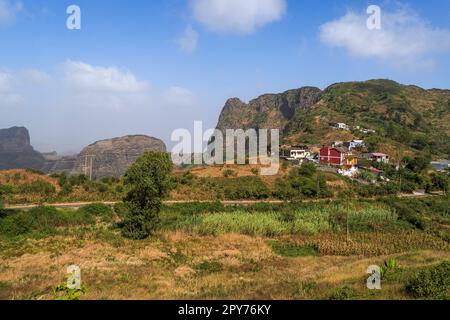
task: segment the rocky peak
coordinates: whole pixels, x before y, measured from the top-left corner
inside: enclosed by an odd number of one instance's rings
[[[128,167],[135,162],[138,157],[147,151],[153,151],[166,152],[166,147],[164,142],[159,139],[143,135],[135,135],[98,141],[84,148],[78,156],[73,171],[74,174],[85,174],[89,175],[92,169],[93,178],[99,178],[111,176],[119,176],[123,175]]]
[[[290,90],[279,94],[265,94],[247,103],[242,102],[240,99],[236,98],[229,99],[225,104],[219,119],[217,127],[220,130],[232,129],[267,128],[274,128],[283,129],[286,125],[293,117],[297,109],[306,109],[310,108],[320,100],[322,93],[320,89],[312,87],[302,87],[304,88]]]
[[[30,143],[30,136],[28,130],[24,127],[14,127],[6,129],[0,129],[0,152],[10,153],[17,152],[27,152],[34,151]]]
[[[43,166],[45,159],[40,153],[35,151],[30,143],[30,136],[28,130],[23,127],[13,127],[6,129],[0,129],[0,170],[9,169],[20,169],[29,168],[41,170]]]

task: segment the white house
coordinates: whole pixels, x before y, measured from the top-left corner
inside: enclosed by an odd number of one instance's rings
[[[367,155],[367,159],[373,161],[375,161],[379,163],[383,163],[388,164],[390,160],[390,159],[389,155],[382,153],[371,153]]]
[[[350,151],[351,151],[359,147],[360,148],[364,148],[365,146],[365,144],[363,140],[354,140],[349,142],[349,147],[348,147]]]
[[[341,130],[350,131],[350,127],[347,124],[343,123],[330,123],[331,126],[335,129]]]

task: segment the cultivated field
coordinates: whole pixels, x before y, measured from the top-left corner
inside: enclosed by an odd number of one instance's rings
[[[76,211],[39,208],[26,212],[5,212],[0,219],[0,299],[56,299],[60,298],[101,299],[396,299],[449,298],[449,265],[433,268],[450,259],[448,236],[448,196],[424,200],[395,200],[395,206],[387,201],[369,201],[362,203],[259,205],[244,207],[225,207],[219,204],[192,204],[165,206],[160,216],[160,229],[147,240],[135,241],[123,238],[116,224],[122,213],[122,205],[116,205],[114,211],[103,205],[91,205]],[[74,264],[80,266],[83,290],[75,294],[57,286],[65,283],[67,266]],[[366,270],[371,265],[380,265],[383,271],[382,290],[368,290],[366,286]],[[421,270],[425,274],[432,273],[434,278],[427,282],[431,292],[423,293],[414,279]],[[433,289],[433,281],[439,283],[438,289]]]

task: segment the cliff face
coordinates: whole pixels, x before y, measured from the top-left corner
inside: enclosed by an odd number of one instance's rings
[[[44,157],[38,152],[34,150],[30,143],[30,136],[28,130],[23,127],[13,127],[8,129],[0,129],[0,170],[29,168],[41,170],[45,161]]]
[[[34,151],[30,143],[30,138],[29,133],[27,129],[23,127],[13,127],[8,129],[0,129],[0,152],[3,153],[23,152],[27,152]]]
[[[89,176],[92,170],[92,177],[95,178],[109,177],[113,176],[117,177],[123,175],[128,167],[135,162],[138,157],[147,151],[153,151],[166,152],[166,147],[163,141],[155,138],[142,135],[136,135],[99,141],[85,148],[78,156],[72,174],[85,174]]]
[[[219,130],[234,129],[284,129],[289,122],[298,110],[309,109],[320,100],[322,92],[320,89],[312,87],[306,87],[298,89],[292,90],[279,94],[269,94],[261,96],[251,101],[247,104],[236,98],[229,99],[226,103],[221,113],[217,127]]]

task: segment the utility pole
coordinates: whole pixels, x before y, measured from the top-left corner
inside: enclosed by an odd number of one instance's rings
[[[86,155],[84,156],[85,160],[85,163],[83,167],[83,171],[85,176],[89,176],[89,180],[92,180],[93,170],[93,161],[95,157],[95,155]],[[89,166],[88,164],[89,161]]]

